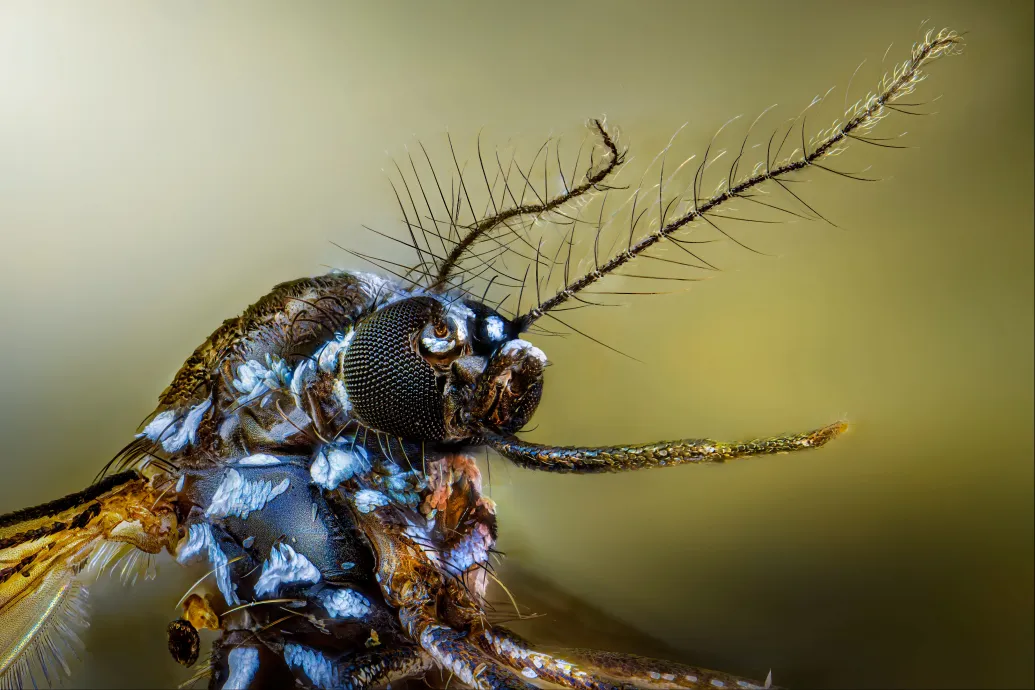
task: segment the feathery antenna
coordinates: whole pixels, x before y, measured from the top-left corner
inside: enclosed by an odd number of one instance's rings
[[[680,249],[685,241],[676,240],[673,235],[695,221],[702,220],[739,245],[744,246],[721,230],[708,216],[734,198],[749,199],[744,193],[772,181],[800,202],[813,217],[824,218],[789,188],[787,177],[797,171],[813,167],[854,179],[868,179],[823,166],[819,162],[844,151],[850,140],[888,146],[865,136],[891,112],[916,113],[903,109],[911,104],[900,103],[926,76],[923,68],[939,58],[959,52],[963,40],[955,31],[944,29],[936,33],[930,31],[922,41],[914,46],[910,57],[883,78],[876,91],[846,111],[843,119],[817,134],[810,143],[805,140],[805,112],[800,116],[802,146],[783,162],[775,165],[770,160],[776,158],[791,135],[794,122],[788,127],[774,155],[770,138],[765,162],[758,164],[750,174],[736,181],[734,166],[728,181],[724,180],[715,194],[706,200],[699,197],[704,170],[719,157],[709,158],[711,145],[706,152],[693,181],[693,204],[691,210],[672,220],[660,223],[657,229],[606,261],[574,280],[518,318],[520,329],[525,331],[544,315],[566,303],[588,287],[630,262],[664,239],[673,240]],[[595,120],[601,134],[618,160],[617,149],[603,126]],[[634,199],[630,233],[638,221]],[[483,222],[487,230],[499,223],[493,217]],[[451,255],[458,258],[463,252],[458,244]],[[564,203],[560,202],[537,212],[543,213]],[[817,98],[810,104],[809,109],[821,100]],[[663,207],[662,219],[670,207]]]

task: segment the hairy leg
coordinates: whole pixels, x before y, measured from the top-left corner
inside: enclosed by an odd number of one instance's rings
[[[760,689],[769,686],[726,674],[667,661],[596,650],[568,649],[558,654],[547,653],[535,649],[521,637],[502,627],[496,627],[483,633],[483,645],[510,667],[565,687],[581,690],[603,690],[607,688],[647,688],[661,690],[676,688],[704,689],[729,688],[748,690]]]
[[[430,560],[426,551],[401,532],[389,528],[373,514],[357,514],[357,522],[361,525],[378,557],[377,578],[387,602],[398,610],[399,619],[409,638],[418,644],[439,667],[453,674],[466,685],[481,690],[531,690],[536,687],[487,653],[477,641],[485,627],[480,607],[455,583],[451,586],[436,566]]]

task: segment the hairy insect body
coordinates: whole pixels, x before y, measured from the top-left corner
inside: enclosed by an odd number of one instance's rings
[[[473,688],[529,687],[536,678],[579,687],[628,687],[632,679],[609,678],[618,671],[551,657],[490,622],[485,598],[496,535],[495,504],[481,493],[481,475],[467,448],[488,434],[504,434],[531,416],[541,396],[544,353],[514,335],[513,324],[483,305],[457,295],[423,293],[374,275],[338,273],[280,285],[237,319],[227,320],[189,359],[136,439],[117,460],[121,467],[138,467],[175,511],[180,537],[173,551],[179,564],[203,563],[211,571],[201,588],[218,592],[213,614],[224,634],[204,670],[214,687],[262,687],[290,681],[313,687],[370,687],[439,667]],[[191,618],[185,607],[184,617],[170,626],[170,647],[180,664],[194,660]],[[641,681],[657,687],[684,687],[690,680],[674,683],[643,671]],[[735,682],[727,676],[694,669],[683,676]]]
[[[206,562],[222,601],[216,608],[224,634],[209,665],[214,687],[256,687],[289,679],[316,687],[364,687],[438,666],[473,688],[527,687],[537,678],[587,687],[626,687],[633,679],[605,680],[607,671],[538,653],[514,635],[490,623],[484,599],[496,535],[495,503],[482,495],[479,469],[465,448],[489,433],[500,434],[529,418],[540,400],[544,353],[513,335],[513,324],[481,304],[452,295],[425,294],[373,275],[337,273],[279,286],[238,319],[226,321],[192,357],[163,396],[165,401],[121,459],[123,465],[148,465],[157,480],[172,485],[168,499],[176,506],[182,537],[174,553],[181,564]],[[694,668],[680,683],[640,674],[651,687],[686,687],[689,678],[736,680]]]
[[[487,559],[495,538],[494,505],[480,494],[480,476],[472,458],[462,453],[437,451],[357,425],[342,376],[357,322],[408,294],[376,277],[339,274],[281,285],[238,319],[225,322],[185,365],[162,400],[178,401],[157,411],[139,438],[161,447],[160,459],[183,469],[174,487],[185,536],[175,554],[182,564],[207,561],[224,601],[224,630],[248,634],[279,622],[263,636],[291,645],[280,658],[255,665],[268,679],[290,674],[305,684],[343,678],[360,670],[328,660],[372,647],[391,651],[397,661],[408,653],[409,662],[395,664],[410,672],[428,667],[428,656],[413,640],[436,638],[436,631],[402,623],[396,609],[434,612],[436,622],[441,609],[461,631],[482,615],[475,601],[485,593]],[[225,677],[243,681],[246,671],[232,666],[253,658],[216,654],[213,683]],[[377,570],[371,544],[380,545],[381,569]],[[383,592],[374,575],[386,580]]]
[[[170,652],[178,664],[193,665],[199,657],[197,627],[221,629],[221,637],[199,671],[216,688],[306,686],[372,688],[439,668],[472,688],[530,688],[541,681],[576,688],[759,686],[719,673],[624,655],[546,654],[492,621],[485,598],[496,537],[495,504],[482,494],[481,475],[469,449],[487,443],[522,464],[555,471],[598,471],[712,460],[804,447],[813,436],[799,435],[741,445],[696,440],[618,449],[550,448],[522,443],[511,434],[533,415],[541,395],[545,353],[517,336],[515,323],[463,294],[434,293],[372,275],[339,273],[282,284],[236,319],[226,320],[186,362],[139,434],[104,470],[118,471],[90,490],[2,519],[0,549],[0,594],[18,585],[1,605],[5,621],[55,601],[66,614],[77,609],[85,592],[72,580],[84,562],[112,560],[106,544],[128,544],[151,554],[165,548],[183,565],[202,563],[208,574],[183,598],[183,615],[168,626]],[[5,679],[18,685],[31,676],[20,645],[8,640],[11,661],[0,667]],[[51,634],[73,642],[75,633],[58,625]],[[34,640],[35,628],[16,633]]]
[[[173,659],[190,666],[199,656],[198,627],[218,628],[222,634],[197,673],[215,688],[374,688],[439,669],[466,686],[485,690],[558,686],[580,690],[762,687],[752,681],[676,663],[581,649],[547,654],[495,622],[486,597],[497,530],[494,502],[484,496],[472,451],[483,446],[524,467],[553,472],[592,473],[703,463],[818,448],[846,430],[843,421],[810,431],[731,443],[704,438],[600,447],[554,446],[525,442],[516,435],[533,417],[543,394],[546,354],[521,336],[557,314],[582,302],[586,289],[690,226],[733,198],[752,199],[754,190],[822,163],[868,132],[923,80],[925,64],[958,51],[959,36],[949,30],[928,34],[865,101],[781,163],[782,142],[744,178],[734,165],[713,197],[699,197],[708,151],[694,181],[693,207],[674,218],[659,189],[656,229],[603,262],[580,277],[569,275],[576,223],[568,233],[563,288],[510,319],[463,288],[463,261],[481,261],[480,273],[493,268],[494,245],[511,250],[498,236],[524,218],[570,221],[562,207],[600,191],[626,158],[602,122],[592,121],[600,145],[582,181],[528,204],[513,195],[491,204],[495,214],[463,224],[439,187],[448,221],[412,207],[416,225],[407,224],[419,263],[395,279],[363,273],[336,273],[282,283],[236,318],[227,320],[186,360],[138,436],[105,468],[96,486],[45,505],[0,517],[0,686],[31,683],[34,663],[47,673],[47,658],[63,662],[62,647],[77,642],[69,621],[81,617],[81,574],[107,566],[125,550],[149,554],[168,549],[181,564],[204,563],[208,573],[182,598],[183,613],[167,629]],[[540,295],[540,265],[552,266],[535,247],[536,297]],[[634,193],[632,231],[643,214],[635,211],[641,190]]]

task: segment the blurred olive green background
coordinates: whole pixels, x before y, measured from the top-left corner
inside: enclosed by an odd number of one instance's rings
[[[872,186],[823,175],[800,192],[843,229],[807,222],[743,230],[772,258],[719,248],[724,273],[677,295],[639,298],[632,308],[577,312],[572,323],[639,359],[622,358],[582,338],[538,339],[553,362],[532,440],[595,444],[705,435],[725,440],[809,428],[846,416],[852,432],[821,452],[709,467],[590,477],[540,475],[492,461],[492,494],[499,504],[505,579],[523,604],[548,616],[521,625],[542,641],[607,647],[687,661],[798,687],[1033,687],[1033,16],[1030,2],[702,3],[379,3],[1,2],[0,7],[0,371],[1,513],[77,490],[128,440],[180,363],[211,330],[280,281],[324,271],[323,264],[366,269],[329,241],[409,262],[405,248],[374,239],[360,224],[399,233],[398,212],[384,171],[418,139],[441,143],[446,130],[469,152],[476,136],[535,147],[549,134],[582,138],[585,118],[606,113],[643,166],[684,122],[683,150],[700,152],[726,118],[778,103],[789,118],[832,85],[836,105],[860,59],[869,59],[852,82],[853,101],[876,82],[886,47],[889,64],[904,58],[922,20],[968,32],[965,56],[937,63],[915,99],[937,116],[890,119],[877,137],[910,130],[908,151],[852,151],[886,181]],[[72,687],[169,687],[188,677],[165,651],[164,627],[192,577],[165,559],[158,579],[125,592],[114,582],[96,588],[87,659],[78,666]]]

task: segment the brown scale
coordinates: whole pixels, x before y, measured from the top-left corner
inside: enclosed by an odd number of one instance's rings
[[[314,342],[341,328],[358,315],[357,305],[365,304],[368,300],[360,292],[355,278],[346,274],[329,274],[321,277],[297,279],[280,284],[237,317],[226,320],[187,360],[158,399],[162,405],[170,406],[188,403],[197,398],[203,398],[211,389],[217,370],[223,370],[254,357],[256,345],[269,347],[277,344]]]

